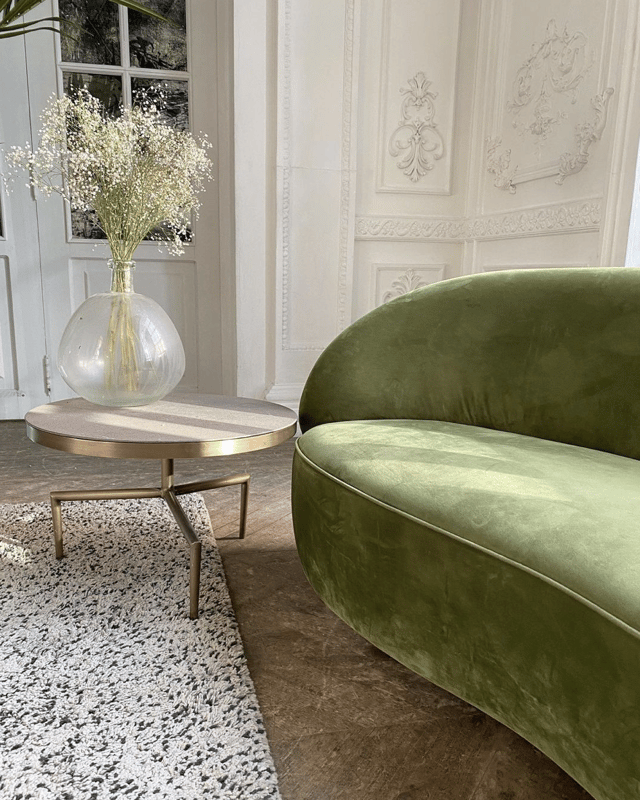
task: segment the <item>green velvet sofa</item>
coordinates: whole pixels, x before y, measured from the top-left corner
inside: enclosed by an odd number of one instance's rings
[[[297,441],[293,467],[292,506],[297,548],[308,579],[325,603],[356,631],[404,665],[496,718],[540,748],[598,800],[639,800],[640,791],[640,269],[571,268],[497,272],[454,279],[408,293],[371,312],[339,335],[320,356],[306,383],[299,410],[303,434]]]

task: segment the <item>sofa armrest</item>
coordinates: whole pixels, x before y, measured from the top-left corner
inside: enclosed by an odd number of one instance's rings
[[[640,453],[640,270],[615,268],[548,269],[503,271],[451,279],[408,293],[370,312],[341,333],[324,351],[310,373],[300,401],[300,423],[303,431],[316,425],[339,420],[394,418],[432,419],[499,429],[608,451],[637,458]]]

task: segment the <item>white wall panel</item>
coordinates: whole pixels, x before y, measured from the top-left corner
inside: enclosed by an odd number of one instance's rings
[[[289,213],[289,230],[287,254],[283,264],[284,276],[282,294],[282,347],[284,351],[313,348],[321,351],[337,333],[338,283],[340,232],[336,212],[340,205],[341,175],[337,170],[293,169],[290,178],[291,203]],[[296,202],[297,198],[304,198],[304,202]]]
[[[341,166],[342,120],[342,97],[344,77],[344,35],[345,11],[345,0],[308,0],[303,4],[295,3],[290,6],[290,26],[287,31],[289,47],[290,66],[288,96],[290,111],[289,119],[290,165],[294,168],[339,170]]]
[[[640,130],[640,70],[637,44],[639,8],[635,0],[538,0],[481,0],[463,3],[459,0],[279,0],[277,249],[275,278],[276,325],[275,380],[268,397],[293,404],[317,356],[338,331],[393,295],[433,281],[494,269],[598,265],[620,250],[631,203],[631,178]],[[407,142],[413,135],[417,150],[393,144]]]
[[[612,30],[616,0],[579,0],[559,6],[552,0],[541,0],[535,4],[494,0],[492,20],[487,33],[494,47],[482,49],[487,65],[484,82],[479,88],[485,109],[483,139],[484,178],[482,196],[482,211],[488,212],[548,201],[604,192],[606,188],[611,111],[616,101],[611,68]]]
[[[450,0],[446,3],[426,3],[421,0],[386,0],[383,15],[383,50],[380,79],[381,109],[378,139],[378,191],[426,194],[450,194],[451,178],[460,11],[460,0]]]
[[[526,238],[507,239],[482,241],[477,243],[475,257],[475,272],[536,267],[578,267],[593,266],[597,261],[599,242],[599,232],[576,234],[559,234]]]
[[[396,296],[408,290],[460,275],[462,249],[459,243],[409,241],[360,240],[358,244],[354,269],[353,306],[353,318],[357,319],[376,307],[388,301],[391,296]]]
[[[275,337],[275,377],[266,397],[294,405],[305,378],[320,352],[350,321],[355,209],[355,147],[357,143],[357,96],[360,23],[358,0],[308,0],[302,3],[284,0],[279,5],[278,34],[278,92],[276,262],[274,281],[276,326]]]

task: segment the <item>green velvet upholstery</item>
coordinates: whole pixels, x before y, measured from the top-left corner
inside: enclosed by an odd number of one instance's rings
[[[632,269],[568,269],[491,273],[444,282],[396,299],[355,323],[325,350],[308,379],[299,409],[304,434],[297,442],[293,471],[292,504],[297,547],[308,579],[327,605],[363,636],[412,669],[504,722],[545,752],[599,800],[638,800],[640,793],[640,466],[640,271]]]
[[[300,423],[303,430],[320,423],[349,419],[388,418],[438,419],[500,429],[601,449],[636,458],[640,457],[640,426],[630,425],[640,413],[640,273],[635,269],[575,269],[502,271],[449,280],[405,295],[369,313],[346,330],[322,353],[308,379],[300,403]]]

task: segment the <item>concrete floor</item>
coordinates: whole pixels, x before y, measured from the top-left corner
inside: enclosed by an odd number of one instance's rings
[[[289,484],[293,445],[291,441],[272,450],[211,460],[176,461],[176,482],[180,482],[245,470],[252,474],[247,538],[243,541],[232,538],[237,526],[239,491],[236,487],[206,492],[205,497],[227,573],[228,583],[278,771],[283,800],[590,800],[590,796],[545,756],[501,724],[416,675],[372,647],[325,608],[306,581],[296,554],[289,507]],[[66,455],[29,442],[22,422],[0,422],[0,484],[2,503],[47,501],[51,489],[97,488],[158,484],[159,464],[148,461],[121,461]],[[187,614],[187,576],[185,572],[185,610]]]

